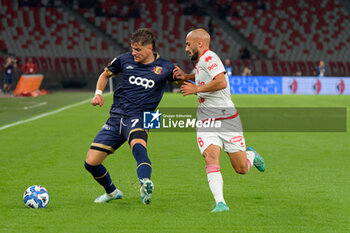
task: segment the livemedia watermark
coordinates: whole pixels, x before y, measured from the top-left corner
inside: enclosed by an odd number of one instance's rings
[[[230,132],[234,131],[239,132],[347,132],[347,112],[346,108],[269,108],[262,107],[260,108],[208,108],[202,109],[192,108],[159,108],[155,111],[144,112],[144,120],[143,125],[145,129],[149,129],[153,132],[192,132],[196,131],[209,132]]]

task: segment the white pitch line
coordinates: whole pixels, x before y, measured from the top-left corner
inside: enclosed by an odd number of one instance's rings
[[[18,125],[29,122],[42,118],[48,116],[55,114],[70,108],[86,103],[90,101],[92,99],[90,98],[85,100],[84,100],[80,102],[66,106],[50,112],[44,113],[34,117],[24,120],[19,121],[9,124],[5,125],[0,127],[0,130],[2,130]]]
[[[42,102],[37,104],[36,104],[23,107],[24,110],[26,110],[38,107],[42,106],[47,104],[47,102]]]

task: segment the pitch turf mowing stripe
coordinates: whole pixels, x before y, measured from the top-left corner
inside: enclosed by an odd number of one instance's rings
[[[64,107],[60,108],[56,110],[45,113],[39,115],[25,120],[21,120],[10,124],[5,125],[0,127],[0,131],[14,126],[29,122],[42,118],[48,116],[55,114],[70,108],[75,107],[88,102],[92,99],[90,98],[85,100],[84,100],[74,104],[68,105]],[[105,96],[109,95],[109,93],[105,95]]]

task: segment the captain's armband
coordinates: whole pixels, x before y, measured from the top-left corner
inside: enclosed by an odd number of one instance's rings
[[[104,71],[107,73],[108,77],[114,76],[115,74],[106,67],[105,67]]]

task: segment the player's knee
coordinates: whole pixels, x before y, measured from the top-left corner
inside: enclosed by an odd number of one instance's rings
[[[89,150],[88,154],[87,152],[86,160],[85,160],[87,164],[94,166],[100,165],[108,155],[106,152],[94,150]]]
[[[93,165],[94,165],[94,158],[89,152],[86,157],[85,163],[85,167],[86,169],[86,164]]]
[[[211,164],[215,163],[216,159],[217,161],[217,156],[213,153],[208,152],[204,151],[203,154],[204,159],[205,157],[206,164]]]
[[[247,166],[238,166],[234,168],[235,170],[238,174],[242,174],[242,175],[247,173],[248,171],[248,170]]]

